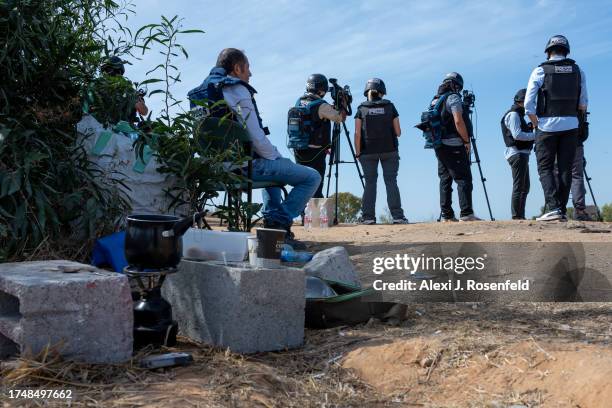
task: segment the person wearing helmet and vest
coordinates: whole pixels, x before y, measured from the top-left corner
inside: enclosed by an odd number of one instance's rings
[[[401,134],[399,115],[393,103],[383,97],[386,93],[385,83],[379,78],[372,78],[366,82],[364,93],[367,100],[358,107],[355,117],[355,132],[354,141],[356,154],[362,166],[365,180],[360,223],[367,225],[376,224],[375,211],[378,168],[379,162],[382,167],[387,196],[387,202],[394,224],[407,224],[402,207],[399,189],[397,183],[397,177],[399,168],[398,139]]]
[[[585,73],[573,60],[566,57],[570,52],[569,40],[561,35],[556,35],[550,38],[545,48],[548,59],[533,70],[528,82],[525,100],[525,110],[536,130],[535,148],[539,174],[546,201],[546,212],[537,221],[567,220],[566,209],[572,182],[572,168],[579,139],[579,114],[586,112],[588,101]],[[555,161],[558,167],[558,176],[555,176]]]
[[[106,59],[101,67],[101,72],[107,75],[112,76],[120,76],[122,77],[125,73],[125,69],[123,61],[117,56],[113,56]],[[136,112],[145,117],[148,113],[148,108],[144,101],[144,96],[139,94],[136,101],[134,108]]]
[[[458,72],[451,72],[446,75],[431,103],[433,107],[440,98],[445,98],[441,116],[442,126],[441,145],[434,150],[438,161],[438,174],[440,181],[440,200],[441,214],[440,221],[445,222],[457,222],[452,205],[452,182],[456,183],[458,192],[460,209],[460,221],[479,221],[480,219],[474,215],[472,204],[472,193],[473,187],[470,161],[469,157],[470,145],[470,137],[468,129],[472,128],[463,106],[462,98],[460,93],[463,88],[463,78]]]
[[[85,95],[83,103],[83,113],[92,115],[105,126],[118,123],[120,121],[126,121],[133,123],[138,121],[137,113],[143,116],[147,115],[148,109],[143,98],[144,96],[135,90],[133,83],[123,76],[125,72],[124,62],[117,56],[113,56],[105,59],[100,67],[101,75],[90,84]]]
[[[205,102],[212,104],[224,100],[226,104],[218,104],[229,108],[236,117],[243,121],[253,146],[253,181],[269,181],[291,185],[292,189],[284,201],[281,200],[281,189],[277,187],[269,187],[262,191],[264,205],[262,211],[265,228],[283,229],[287,231],[286,241],[296,249],[306,248],[303,244],[295,240],[291,228],[293,219],[299,215],[320,184],[322,178],[317,171],[311,168],[297,164],[282,156],[267,136],[268,130],[263,125],[254,97],[256,90],[248,83],[251,76],[249,60],[243,51],[233,48],[226,48],[219,54],[216,65],[201,85],[188,92],[188,96],[192,108],[197,108]],[[213,111],[211,115],[224,115],[222,111]]]
[[[504,142],[506,146],[505,157],[511,167],[513,180],[513,186],[511,200],[511,205],[512,219],[517,220],[525,220],[525,206],[530,187],[529,168],[529,159],[530,153],[533,147],[535,136],[530,125],[525,120],[524,98],[525,100],[526,89],[521,89],[514,95],[514,103],[511,107],[503,116],[501,120],[501,127]]]
[[[346,113],[337,111],[328,103],[323,100],[324,97],[328,90],[328,80],[323,74],[313,74],[308,77],[306,88],[306,93],[300,97],[299,102],[300,106],[305,106],[310,105],[315,107],[311,112],[311,123],[308,147],[305,149],[295,149],[294,154],[296,163],[313,168],[318,171],[321,176],[321,182],[318,187],[313,196],[315,198],[322,198],[323,180],[326,164],[326,153],[330,146],[331,142],[331,122],[341,123],[345,121],[346,117]]]

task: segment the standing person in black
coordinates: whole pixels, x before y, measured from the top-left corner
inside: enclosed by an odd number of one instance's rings
[[[305,149],[294,150],[294,154],[296,163],[312,168],[318,171],[321,176],[321,181],[316,191],[312,198],[322,198],[323,180],[325,174],[326,162],[326,155],[331,143],[331,122],[341,123],[345,121],[346,117],[346,113],[337,111],[328,103],[323,99],[328,90],[328,80],[323,74],[312,74],[307,81],[305,94],[301,96],[298,102],[301,106],[311,106],[311,122],[308,147]]]
[[[585,73],[573,60],[567,57],[570,52],[569,40],[560,34],[550,38],[545,48],[547,60],[532,71],[528,82],[525,100],[525,109],[536,131],[535,149],[539,174],[546,201],[546,212],[536,219],[540,221],[567,220],[566,213],[572,180],[572,169],[579,140],[579,117],[587,114],[588,98]],[[555,161],[558,168],[558,175],[554,175]]]
[[[516,94],[514,98],[514,103],[511,107],[503,116],[501,120],[501,128],[504,142],[506,146],[505,158],[510,165],[512,171],[513,183],[511,204],[512,220],[524,220],[526,200],[530,189],[529,162],[530,153],[533,147],[535,136],[533,132],[533,128],[525,122],[525,115],[524,102],[526,93],[526,89],[521,89]]]
[[[359,223],[368,225],[376,223],[375,210],[378,169],[378,162],[382,166],[387,195],[387,203],[393,219],[393,224],[407,224],[401,204],[400,192],[397,183],[397,177],[399,168],[398,139],[401,134],[399,115],[393,103],[383,98],[386,93],[385,83],[379,78],[372,78],[366,82],[364,94],[368,99],[358,107],[355,117],[355,146],[356,154],[362,166],[365,180],[365,187],[362,199],[362,216]]]
[[[470,140],[468,129],[468,123],[470,128],[469,118],[463,108],[462,98],[460,93],[463,88],[463,77],[455,71],[446,75],[431,103],[433,107],[440,98],[445,98],[441,112],[442,130],[441,145],[434,150],[438,161],[438,173],[440,181],[441,222],[457,222],[452,205],[452,186],[453,180],[457,185],[460,208],[460,221],[481,221],[474,214],[472,206],[472,192],[473,188],[470,158],[469,160]]]

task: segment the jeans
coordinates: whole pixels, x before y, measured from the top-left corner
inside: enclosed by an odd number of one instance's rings
[[[400,158],[397,151],[382,153],[364,154],[359,157],[360,162],[364,173],[365,183],[364,193],[362,199],[362,219],[375,219],[375,211],[378,169],[378,163],[380,162],[383,172],[383,177],[386,188],[387,196],[387,203],[393,219],[404,219],[404,213],[401,204],[400,192],[397,183],[397,179]]]
[[[472,193],[473,187],[470,161],[466,150],[464,146],[451,146],[443,145],[435,149],[436,156],[438,160],[438,174],[440,181],[440,204],[442,217],[446,219],[454,218],[454,212],[452,206],[452,182],[456,181],[459,199],[461,217],[473,214],[472,201]]]
[[[536,136],[536,152],[538,171],[545,197],[547,211],[559,210],[565,215],[572,182],[572,167],[578,142],[578,129],[558,132],[549,132],[537,131]],[[559,170],[557,175],[555,171],[555,161]]]
[[[253,161],[253,173],[252,180],[256,182],[261,181],[270,181],[293,186],[285,201],[281,201],[281,189],[277,187],[266,188],[262,195],[264,203],[262,213],[265,220],[280,224],[287,227],[291,225],[294,218],[299,215],[320,184],[322,178],[317,171],[311,168],[297,164],[286,158],[280,158],[275,160],[257,159]]]
[[[511,204],[512,219],[525,219],[525,209],[526,201],[530,188],[529,165],[529,154],[517,153],[507,159],[511,167],[513,180],[513,184]]]
[[[321,181],[312,198],[323,198],[322,189],[323,191],[323,179],[325,174],[326,164],[326,150],[325,146],[320,148],[310,148],[302,150],[295,150],[295,159],[296,163],[315,169],[321,175]]]

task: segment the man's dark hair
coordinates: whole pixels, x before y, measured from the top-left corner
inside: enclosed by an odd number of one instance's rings
[[[222,50],[218,57],[217,61],[216,66],[224,68],[227,74],[233,71],[235,64],[244,64],[247,62],[247,58],[243,51],[235,48],[227,48]]]
[[[553,54],[561,55],[565,57],[567,57],[568,53],[567,49],[565,47],[561,46],[553,46],[548,49],[548,53],[551,54],[555,53]]]

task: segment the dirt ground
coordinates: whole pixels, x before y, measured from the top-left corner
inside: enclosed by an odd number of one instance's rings
[[[146,371],[129,364],[117,366],[95,366],[37,359],[3,363],[3,384],[12,388],[41,386],[66,387],[75,389],[76,398],[72,406],[129,407],[490,407],[571,407],[592,408],[612,406],[612,303],[514,303],[506,304],[430,303],[409,305],[398,309],[397,318],[387,322],[372,319],[367,324],[323,330],[307,330],[304,347],[296,350],[243,356],[181,340],[176,350],[192,352],[196,362],[190,366],[166,370]],[[360,273],[365,277],[371,258],[385,251],[399,251],[402,243],[448,241],[509,242],[612,242],[612,234],[601,230],[612,230],[612,225],[603,223],[563,223],[545,224],[523,221],[516,222],[355,226],[343,226],[307,232],[295,226],[295,234],[315,250],[337,245],[346,246]],[[16,402],[5,399],[4,406],[13,406]]]

